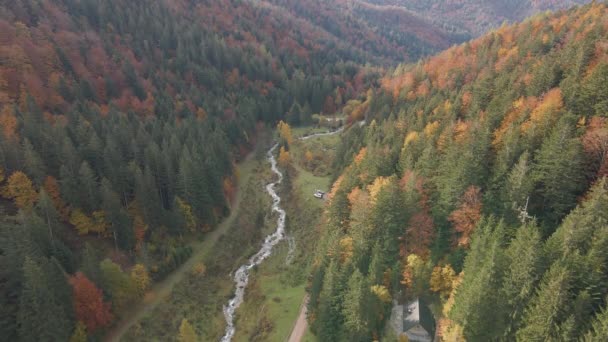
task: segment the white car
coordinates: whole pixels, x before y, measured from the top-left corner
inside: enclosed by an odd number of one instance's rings
[[[320,190],[316,190],[316,191],[313,195],[314,197],[319,199],[323,199],[325,195],[325,192],[324,192]]]

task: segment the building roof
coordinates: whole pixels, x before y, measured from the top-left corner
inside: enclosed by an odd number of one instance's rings
[[[422,302],[417,298],[403,306],[403,331],[406,332],[412,328],[419,324],[433,337],[435,330],[435,322],[432,314],[429,308]]]

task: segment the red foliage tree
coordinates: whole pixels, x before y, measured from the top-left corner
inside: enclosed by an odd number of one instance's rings
[[[405,189],[412,188],[418,193],[419,197],[418,205],[419,211],[412,215],[408,222],[405,235],[405,244],[402,244],[400,253],[403,258],[413,253],[424,258],[429,255],[429,248],[435,236],[433,219],[430,214],[429,196],[424,186],[424,178],[416,175],[411,170],[407,170],[401,180],[400,185]]]
[[[593,168],[596,172],[595,177],[600,178],[608,175],[608,121],[606,118],[592,117],[588,125],[585,133],[581,138],[584,150],[592,162]]]
[[[92,332],[99,328],[107,327],[111,322],[113,317],[110,311],[111,304],[103,301],[103,296],[102,291],[81,272],[78,272],[70,278],[70,283],[73,287],[74,307],[77,319],[85,324],[88,332]]]
[[[475,186],[470,186],[465,192],[461,198],[459,207],[449,215],[449,221],[453,223],[454,228],[458,234],[457,244],[460,246],[468,246],[470,242],[470,237],[477,223],[481,217],[482,204],[481,199],[481,191],[479,187]]]
[[[43,187],[49,196],[50,196],[55,208],[58,212],[63,220],[67,222],[69,218],[69,210],[66,204],[61,197],[59,185],[57,180],[52,176],[47,176],[44,181]]]

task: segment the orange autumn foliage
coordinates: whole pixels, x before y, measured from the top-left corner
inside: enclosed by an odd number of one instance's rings
[[[60,216],[63,221],[68,221],[69,217],[69,210],[66,204],[61,197],[59,185],[56,179],[52,176],[47,176],[44,181],[43,187],[47,193],[50,197],[56,209]]]
[[[456,232],[458,232],[457,244],[460,246],[468,246],[470,242],[470,238],[477,223],[481,217],[482,204],[481,199],[481,191],[479,187],[475,186],[470,186],[465,192],[461,198],[460,203],[458,208],[450,214],[448,219],[452,224]]]
[[[408,221],[404,237],[400,246],[400,255],[404,257],[411,254],[416,254],[424,258],[428,256],[430,252],[429,248],[435,236],[434,225],[434,221],[430,213],[429,197],[424,185],[424,178],[416,175],[412,170],[406,170],[399,184],[406,191],[416,191],[419,197],[418,206],[418,211],[413,214]]]
[[[77,272],[74,276],[70,277],[69,281],[73,290],[73,300],[74,310],[77,320],[82,322],[87,326],[87,331],[91,333],[100,328],[107,327],[112,321],[113,317],[110,311],[111,304],[103,301],[103,292],[81,272]]]
[[[606,118],[592,117],[589,123],[584,134],[581,139],[585,153],[590,156],[596,167],[596,177],[600,178],[608,175],[608,121]]]
[[[370,194],[371,201],[372,205],[376,203],[377,197],[383,188],[390,183],[390,179],[387,177],[377,177],[372,184],[368,186],[368,190]]]
[[[31,209],[38,199],[38,195],[31,180],[22,171],[15,171],[8,179],[5,191],[4,192],[8,198],[13,199],[18,208],[23,209]]]
[[[564,104],[562,94],[560,88],[555,88],[548,91],[541,100],[537,107],[533,110],[528,121],[524,122],[521,127],[522,131],[525,133],[529,131],[533,128],[541,129],[546,127],[557,119],[558,113],[562,108]]]
[[[17,134],[16,132],[18,123],[13,110],[11,106],[7,105],[6,104],[0,113],[0,126],[2,130],[3,137],[9,140],[17,140]]]
[[[355,157],[354,160],[354,164],[356,165],[360,165],[363,160],[365,159],[367,152],[367,148],[365,147],[363,147]]]

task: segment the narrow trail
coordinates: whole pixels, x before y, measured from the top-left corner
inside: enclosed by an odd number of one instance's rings
[[[196,263],[205,259],[213,246],[222,235],[228,231],[239,211],[241,203],[243,191],[242,187],[248,183],[250,173],[240,172],[244,176],[240,181],[234,205],[231,209],[230,215],[211,232],[205,236],[204,240],[193,244],[193,255],[184,263],[163,280],[153,285],[151,289],[147,292],[143,300],[123,315],[124,318],[114,326],[111,329],[106,335],[103,340],[108,342],[113,341],[119,342],[124,335],[130,328],[141,320],[147,313],[152,311],[160,303],[171,294],[175,285],[181,281],[192,269]],[[239,166],[240,167],[251,161],[255,153],[251,152]]]
[[[300,342],[303,338],[306,332],[308,326],[307,321],[307,309],[309,297],[306,294],[301,306],[299,314],[288,340],[288,342]]]

